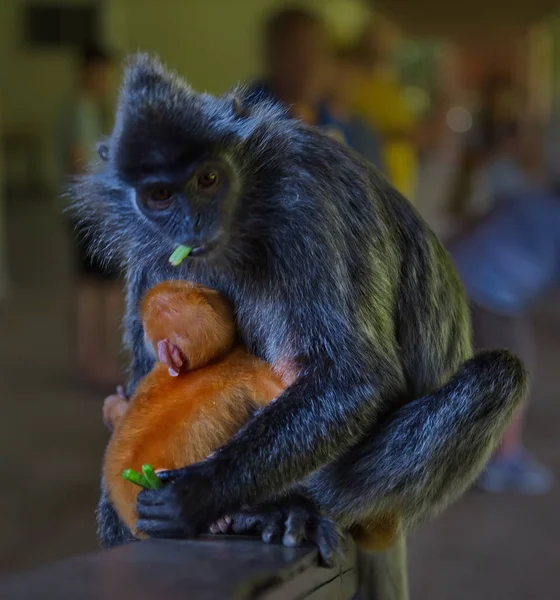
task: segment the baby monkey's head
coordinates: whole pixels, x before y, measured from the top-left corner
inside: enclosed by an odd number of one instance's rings
[[[200,285],[184,281],[166,281],[155,286],[149,290],[142,301],[141,312],[146,340],[156,357],[161,358],[161,352],[173,352],[176,348],[179,352],[183,370],[190,370],[202,367],[228,353],[233,347],[236,335],[233,311],[228,301],[215,291]]]

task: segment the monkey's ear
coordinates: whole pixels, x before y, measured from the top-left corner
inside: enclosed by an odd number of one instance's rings
[[[103,162],[107,162],[109,159],[109,148],[107,144],[105,143],[99,143],[97,146],[97,151],[99,155]]]
[[[160,59],[155,56],[151,56],[146,53],[137,53],[129,58],[125,67],[123,93],[129,97],[134,97],[137,101],[142,99],[146,102],[162,103],[165,97],[172,97],[179,91],[187,92],[192,91],[188,85],[172,71],[166,69]]]
[[[236,86],[227,92],[226,98],[231,101],[234,118],[245,118],[257,116],[266,120],[282,118],[288,118],[287,110],[277,102],[271,100],[263,90],[257,87],[242,84]]]
[[[233,114],[235,118],[246,118],[250,115],[250,111],[248,107],[244,105],[243,99],[239,98],[238,96],[234,96],[232,103]]]
[[[166,73],[163,65],[157,56],[151,56],[146,53],[140,52],[128,57],[125,65],[124,82],[125,86],[134,91],[145,86],[153,81],[165,77]]]

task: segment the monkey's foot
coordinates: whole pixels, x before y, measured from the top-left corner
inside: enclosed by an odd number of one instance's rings
[[[230,526],[224,533],[231,531],[237,534],[258,534],[266,544],[281,539],[284,546],[291,547],[299,546],[302,542],[307,541],[317,545],[321,560],[325,566],[332,566],[336,557],[339,553],[342,536],[336,525],[332,520],[321,515],[312,501],[298,493],[291,493],[284,497],[250,507],[243,508],[240,512],[230,517]]]
[[[231,517],[227,516],[220,519],[215,523],[211,525],[209,529],[210,533],[215,534],[221,533],[225,534],[231,532],[232,521]]]
[[[167,338],[158,342],[157,347],[158,360],[167,366],[170,375],[175,377],[179,375],[180,370],[185,362],[182,354],[179,348],[171,343]]]

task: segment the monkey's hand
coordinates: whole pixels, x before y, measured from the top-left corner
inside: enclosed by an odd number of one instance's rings
[[[281,540],[284,546],[291,547],[298,546],[305,541],[311,542],[317,546],[322,563],[326,566],[332,566],[339,552],[342,539],[341,533],[334,521],[321,515],[316,505],[303,493],[296,491],[292,491],[281,497],[249,507],[245,507],[239,512],[219,521],[211,527],[210,532],[217,533],[258,534],[266,544],[276,540]]]
[[[104,400],[103,409],[103,419],[107,428],[112,431],[126,412],[128,408],[128,403],[123,388],[119,386],[117,389],[117,394],[110,395]]]
[[[137,529],[150,537],[169,538],[189,538],[208,531],[211,523],[215,523],[228,512],[228,508],[217,505],[214,490],[216,479],[211,459],[182,469],[158,472],[158,476],[164,485],[159,490],[143,490],[137,496]]]

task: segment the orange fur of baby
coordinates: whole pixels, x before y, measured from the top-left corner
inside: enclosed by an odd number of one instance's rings
[[[368,551],[382,551],[387,549],[393,545],[400,531],[400,519],[397,512],[385,512],[374,515],[366,522],[355,526],[351,529],[351,533],[354,540],[358,547]]]
[[[181,350],[185,363],[177,377],[170,376],[167,365],[157,362],[151,372],[140,382],[134,395],[124,409],[118,405],[107,408],[107,418],[115,429],[105,454],[104,475],[109,497],[123,521],[138,536],[136,529],[136,498],[141,488],[121,478],[122,471],[128,468],[140,471],[143,464],[151,464],[155,470],[180,468],[204,459],[231,438],[247,420],[254,409],[265,405],[278,396],[296,375],[294,369],[287,362],[275,373],[269,365],[251,355],[237,343],[232,308],[218,293],[198,285],[185,282],[164,282],[151,289],[143,300],[141,311],[147,343],[151,343],[157,356],[157,341],[167,339]]]

